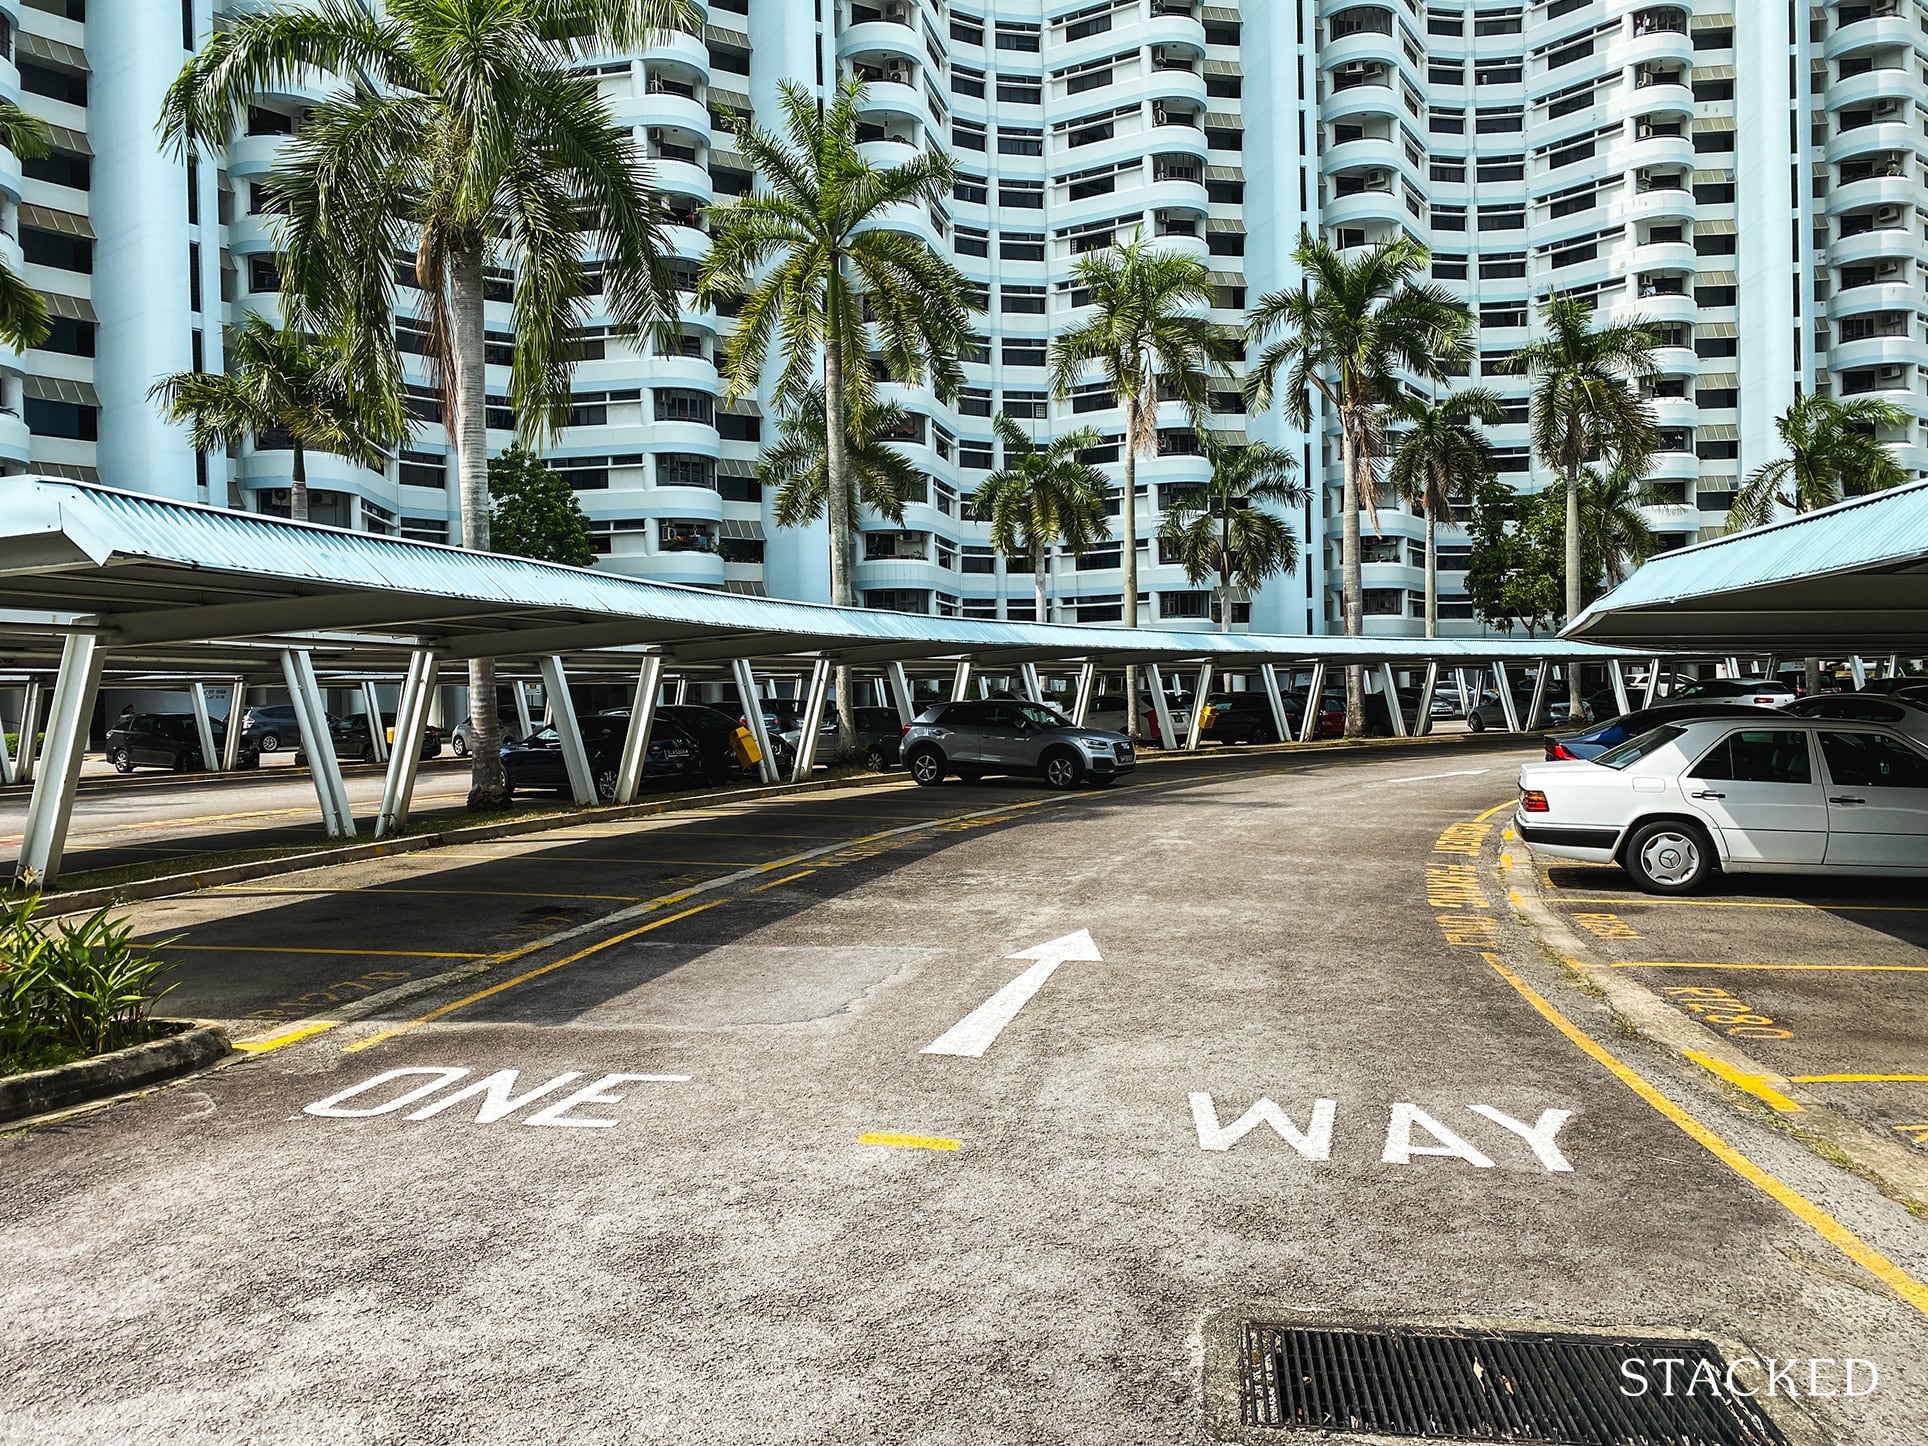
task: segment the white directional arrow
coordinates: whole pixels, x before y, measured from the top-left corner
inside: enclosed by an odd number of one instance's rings
[[[1063,961],[1101,961],[1101,956],[1087,930],[1081,930],[1006,957],[1037,961],[927,1047],[920,1053],[978,1058],[982,1055]]]

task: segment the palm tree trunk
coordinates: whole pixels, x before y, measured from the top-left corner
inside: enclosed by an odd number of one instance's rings
[[[1429,501],[1425,509],[1426,521],[1426,556],[1425,579],[1425,638],[1434,639],[1437,633],[1437,526],[1435,512]]]
[[[448,282],[448,345],[450,356],[447,387],[449,429],[456,447],[463,547],[487,552],[490,542],[490,509],[486,431],[485,307],[482,253],[476,248],[457,252],[450,264]],[[469,664],[469,710],[473,742],[468,806],[472,811],[507,807],[510,795],[500,756],[501,743],[493,658],[476,658]]]
[[[854,510],[848,482],[843,340],[841,328],[841,261],[833,256],[826,294],[825,384],[826,411],[826,512],[830,536],[832,601],[841,607],[855,607],[856,599],[852,577],[854,540]],[[835,670],[839,760],[852,758],[857,750],[852,681],[849,667],[840,662]]]
[[[1566,481],[1565,557],[1566,569],[1566,619],[1570,622],[1579,615],[1581,594],[1581,555],[1579,481],[1580,469],[1575,466],[1568,470]],[[1581,704],[1581,668],[1569,668],[1569,694],[1573,717],[1578,718]]]
[[[1351,637],[1362,635],[1363,594],[1361,560],[1359,467],[1360,455],[1354,420],[1348,412],[1342,417],[1341,434],[1343,477],[1342,500],[1342,603],[1344,635]],[[1345,737],[1356,738],[1364,736],[1364,670],[1356,665],[1347,668],[1347,700]]]
[[[1221,608],[1220,629],[1221,633],[1230,633],[1232,626],[1232,599],[1230,513],[1228,500],[1221,515],[1220,564],[1220,592]]]
[[[1121,617],[1125,627],[1135,629],[1138,625],[1135,500],[1137,439],[1140,425],[1139,404],[1135,401],[1127,401],[1127,425],[1124,440],[1124,474],[1121,504]],[[1135,741],[1139,738],[1138,667],[1130,664],[1125,677],[1126,708],[1125,735]]]
[[[309,496],[306,478],[305,451],[299,439],[293,439],[290,498],[290,520],[305,521],[309,520]]]
[[[1049,544],[1041,541],[1035,545],[1035,604],[1034,621],[1040,623],[1049,622],[1048,603],[1048,571],[1050,556]]]

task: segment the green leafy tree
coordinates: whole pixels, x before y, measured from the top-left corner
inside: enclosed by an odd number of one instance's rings
[[[761,182],[755,191],[709,208],[714,243],[700,275],[697,296],[706,304],[738,311],[721,363],[729,398],[755,394],[773,347],[782,360],[780,394],[791,408],[810,395],[824,408],[826,514],[830,536],[832,599],[841,606],[856,605],[853,572],[857,514],[847,455],[850,418],[874,405],[875,365],[896,382],[929,380],[938,397],[949,400],[962,380],[960,359],[971,342],[970,286],[952,263],[923,239],[887,224],[897,207],[936,208],[947,204],[954,180],[953,163],[941,154],[922,150],[897,165],[881,168],[863,157],[858,138],[864,82],[848,77],[824,106],[798,81],[781,84],[782,134],[739,120],[734,126],[737,144]],[[836,686],[840,753],[849,757],[857,747],[849,669],[839,665]]]
[[[874,402],[864,409],[846,409],[843,476],[844,504],[854,517],[862,507],[893,523],[902,523],[904,504],[923,494],[928,483],[912,461],[888,442],[911,420],[908,411],[894,403]],[[781,418],[781,440],[761,457],[756,472],[762,485],[776,490],[775,520],[782,527],[800,527],[826,518],[831,496],[829,457],[825,429],[827,411],[818,387],[807,388]]]
[[[1846,402],[1831,396],[1812,394],[1797,398],[1775,425],[1790,454],[1756,468],[1737,492],[1727,517],[1730,531],[1759,526],[1771,520],[1777,507],[1803,513],[1828,506],[1844,498],[1893,487],[1906,480],[1906,473],[1889,448],[1878,439],[1879,430],[1906,426],[1907,414],[1895,404],[1871,397]]]
[[[0,263],[0,340],[22,353],[40,345],[51,332],[51,322],[44,298],[14,270]],[[0,101],[0,144],[22,160],[45,157],[49,146],[49,133],[45,123],[10,102]]]
[[[1158,537],[1171,549],[1193,585],[1215,579],[1219,596],[1221,631],[1231,631],[1234,586],[1255,592],[1268,577],[1293,571],[1300,559],[1299,540],[1288,523],[1259,504],[1303,505],[1309,493],[1297,476],[1298,465],[1288,453],[1262,442],[1238,446],[1215,441],[1208,447],[1213,471],[1206,486],[1183,491],[1168,508]]]
[[[1535,376],[1531,421],[1534,449],[1562,481],[1565,505],[1564,536],[1565,617],[1570,620],[1582,608],[1583,572],[1582,472],[1595,460],[1612,472],[1643,477],[1660,440],[1653,408],[1638,389],[1659,370],[1653,355],[1661,340],[1653,325],[1641,320],[1596,325],[1592,303],[1557,293],[1541,309],[1542,338],[1527,344],[1499,364],[1502,371]],[[1581,692],[1580,669],[1570,669],[1570,696],[1577,712]]]
[[[587,518],[569,484],[528,450],[516,444],[489,463],[489,483],[492,507],[491,542],[496,552],[581,567],[591,566],[596,558]]]
[[[250,314],[227,334],[225,373],[184,372],[160,379],[148,393],[170,422],[187,424],[196,450],[215,453],[274,432],[287,436],[291,450],[290,517],[304,522],[309,517],[306,454],[311,450],[337,455],[361,467],[380,470],[406,435],[391,412],[357,387],[344,349],[305,337],[291,328],[278,327],[258,314]]]
[[[1355,637],[1363,631],[1360,509],[1363,498],[1377,529],[1376,466],[1384,441],[1385,406],[1395,397],[1398,372],[1441,381],[1471,355],[1471,319],[1463,303],[1436,286],[1417,281],[1431,260],[1428,249],[1404,235],[1349,256],[1303,231],[1293,256],[1304,275],[1302,284],[1262,296],[1246,328],[1247,343],[1262,347],[1245,385],[1248,402],[1262,411],[1280,394],[1287,414],[1302,430],[1313,426],[1313,394],[1320,396],[1339,424],[1343,466],[1341,571],[1345,633]],[[1347,737],[1364,733],[1364,678],[1360,667],[1347,671]]]
[[[319,0],[313,5],[271,5],[229,17],[168,88],[159,125],[164,144],[175,154],[222,144],[248,106],[265,96],[313,88],[322,75],[339,81],[309,112],[270,183],[281,214],[283,302],[290,324],[341,341],[361,390],[385,400],[399,424],[404,390],[393,325],[397,257],[410,255],[458,464],[463,546],[486,551],[491,545],[486,434],[485,272],[492,264],[514,269],[513,340],[508,392],[520,441],[540,447],[567,421],[577,333],[594,303],[629,331],[665,330],[677,310],[660,227],[661,210],[630,127],[616,124],[582,63],[591,56],[636,50],[671,27],[700,32],[701,7],[682,0]],[[473,746],[470,808],[505,807],[509,795],[499,756],[493,660],[477,658],[469,666]]]
[[[1126,412],[1121,508],[1122,620],[1126,628],[1138,625],[1136,482],[1138,456],[1155,452],[1158,435],[1158,407],[1161,400],[1180,403],[1191,425],[1202,431],[1209,412],[1210,374],[1226,370],[1233,354],[1229,338],[1202,313],[1216,304],[1209,269],[1199,259],[1155,248],[1139,230],[1129,243],[1084,255],[1074,267],[1073,287],[1089,295],[1090,314],[1052,342],[1050,365],[1053,392],[1063,401],[1093,368]],[[1128,733],[1135,737],[1139,728],[1136,704],[1126,707]],[[1137,698],[1137,669],[1127,668],[1127,698]]]
[[[1406,504],[1422,511],[1426,522],[1426,558],[1424,596],[1425,635],[1431,639],[1437,632],[1437,526],[1455,521],[1454,499],[1469,497],[1474,487],[1493,472],[1493,450],[1479,424],[1495,424],[1503,417],[1503,405],[1497,394],[1486,388],[1463,388],[1441,399],[1422,401],[1404,393],[1388,408],[1391,421],[1406,425],[1394,447],[1387,479]]]
[[[1598,559],[1608,587],[1617,586],[1654,552],[1656,540],[1643,509],[1657,500],[1643,477],[1621,468],[1606,472],[1590,467],[1583,471],[1581,482],[1582,551],[1585,556]],[[1590,602],[1600,589],[1591,581],[1583,590],[1585,602]]]
[[[1521,624],[1531,636],[1558,624],[1563,588],[1562,545],[1554,520],[1553,492],[1522,495],[1503,483],[1487,478],[1475,486],[1465,525],[1471,541],[1465,587],[1476,617],[1486,625],[1508,633]]]
[[[985,478],[972,494],[970,506],[977,517],[990,523],[992,545],[1008,558],[1028,558],[1034,571],[1035,621],[1048,622],[1050,549],[1060,545],[1073,556],[1082,555],[1093,542],[1109,537],[1108,481],[1100,470],[1082,460],[1083,454],[1103,443],[1094,429],[1082,428],[1040,446],[1015,420],[1000,411],[992,425],[1004,448],[1005,466]]]

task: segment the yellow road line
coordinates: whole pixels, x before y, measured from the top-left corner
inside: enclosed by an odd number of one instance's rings
[[[1873,1083],[1928,1082],[1928,1074],[1848,1074],[1827,1074],[1790,1077],[1791,1081],[1797,1083]]]
[[[343,1047],[343,1053],[358,1052],[406,1033],[484,999],[603,951],[617,944],[717,906],[726,901],[719,899],[658,919],[611,937],[567,956],[438,1007],[406,1023]]]
[[[1492,953],[1482,956],[1523,998],[1579,1048],[1617,1078],[1676,1127],[1706,1149],[1742,1179],[1775,1200],[1842,1253],[1878,1279],[1924,1316],[1928,1316],[1928,1285],[1911,1276],[1814,1203],[1743,1155],[1568,1020],[1562,1013]]]
[[[642,902],[642,896],[529,891],[394,888],[386,885],[355,886],[335,888],[291,887],[269,884],[257,885],[238,883],[216,886],[227,892],[240,893],[259,892],[263,893],[329,895],[360,893],[409,896],[527,898],[604,901],[627,903]]]
[[[817,871],[813,869],[804,869],[789,876],[756,886],[749,892],[756,893],[763,892],[800,879]]]
[[[338,1026],[342,1021],[323,1020],[310,1023],[296,1029],[256,1039],[233,1042],[233,1048],[240,1052],[251,1053],[268,1052],[316,1035]]]
[[[1494,806],[1476,816],[1473,822],[1486,822],[1500,813],[1515,807],[1518,800],[1510,799],[1505,802]]]
[[[214,945],[167,943],[155,947],[171,951],[372,957],[468,959],[491,959],[497,956],[487,953],[423,950],[391,950],[350,948],[334,949],[282,946],[260,946],[248,944]]]
[[[1803,1113],[1803,1107],[1769,1084],[1769,1076],[1744,1072],[1726,1061],[1703,1051],[1688,1050],[1683,1052],[1687,1058],[1721,1079],[1768,1105],[1779,1113]]]
[[[1612,961],[1609,966],[1616,969],[1630,968],[1765,971],[1820,972],[1905,972],[1928,973],[1928,966],[1849,964],[1815,963],[1743,963],[1739,962],[1711,963],[1691,961]]]
[[[1636,893],[1601,897],[1584,897],[1564,896],[1551,901],[1563,905],[1576,904],[1636,906],[1661,906],[1711,908],[1744,908],[1782,910],[1805,910],[1819,912],[1891,912],[1928,913],[1928,906],[1908,906],[1848,903],[1816,904],[1799,901],[1714,900],[1658,897]]]
[[[859,1135],[857,1142],[861,1145],[881,1146],[939,1151],[956,1151],[961,1147],[961,1141],[946,1138],[882,1132],[866,1132]]]

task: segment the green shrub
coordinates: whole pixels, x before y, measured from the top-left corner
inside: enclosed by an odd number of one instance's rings
[[[38,1069],[144,1042],[158,1034],[149,1012],[174,986],[155,990],[162,976],[173,967],[150,947],[131,943],[132,926],[103,909],[80,922],[48,925],[37,919],[40,897],[35,895],[0,903],[0,1075]]]

